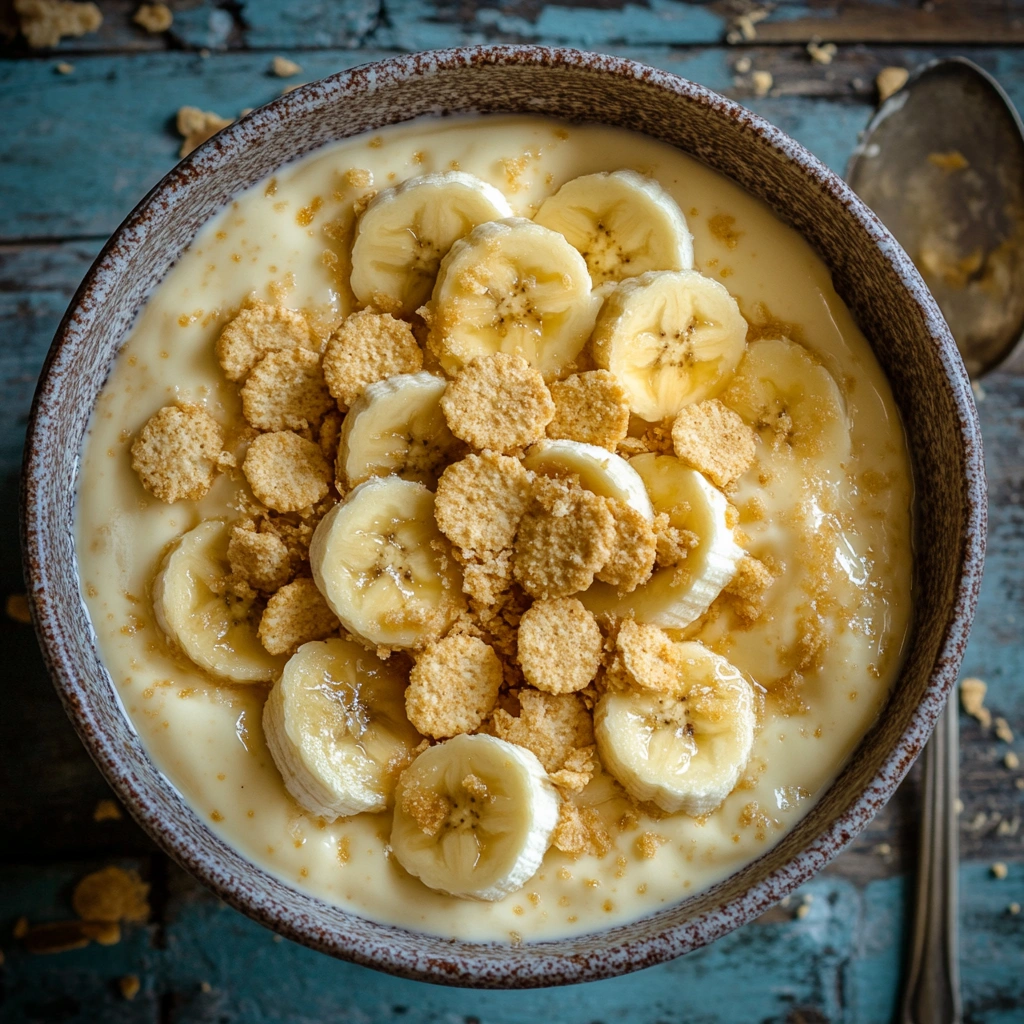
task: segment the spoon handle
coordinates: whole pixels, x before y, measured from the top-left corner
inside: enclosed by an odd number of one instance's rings
[[[958,824],[954,805],[958,791],[958,723],[955,705],[951,699],[941,716],[925,750],[919,862],[910,965],[902,1004],[902,1024],[962,1024],[957,935],[958,895]]]

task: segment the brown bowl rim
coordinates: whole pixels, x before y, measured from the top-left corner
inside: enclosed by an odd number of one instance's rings
[[[28,424],[21,492],[22,544],[28,596],[43,655],[60,698],[86,748],[128,810],[158,846],[234,908],[291,939],[330,955],[409,978],[443,984],[493,988],[524,988],[602,979],[661,963],[705,945],[754,918],[817,873],[852,841],[894,792],[925,745],[955,683],[977,602],[983,567],[987,508],[980,430],[969,379],[941,313],[909,257],[871,211],[837,175],[802,146],[760,116],[703,86],[632,60],[568,48],[525,45],[459,47],[397,56],[351,69],[301,87],[236,121],[175,166],[137,205],[102,248],[75,295],[57,331],[41,373]],[[788,159],[795,169],[844,206],[882,253],[916,304],[934,344],[957,411],[964,466],[964,526],[955,595],[926,692],[903,733],[873,778],[833,822],[789,862],[715,908],[672,925],[653,919],[644,936],[614,943],[618,926],[572,940],[577,952],[562,952],[559,941],[532,942],[520,947],[447,941],[340,912],[367,925],[376,940],[354,939],[338,927],[318,927],[306,917],[335,909],[248,862],[203,824],[203,844],[183,839],[131,778],[133,757],[149,758],[139,742],[126,752],[114,743],[90,708],[90,681],[74,677],[61,652],[88,640],[67,632],[47,586],[44,510],[48,497],[43,439],[57,379],[74,370],[75,349],[92,310],[102,301],[107,282],[143,235],[138,230],[191,181],[216,171],[238,147],[305,106],[321,107],[382,80],[403,81],[473,65],[550,67],[634,79],[722,113]],[[217,859],[240,860],[248,873],[278,892],[278,900],[256,893]],[[413,936],[426,949],[413,952],[388,938]],[[578,952],[579,941],[595,940],[590,952]],[[184,813],[195,812],[179,797]]]

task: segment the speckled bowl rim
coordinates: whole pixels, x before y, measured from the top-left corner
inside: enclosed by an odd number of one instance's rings
[[[514,45],[458,48],[399,56],[349,70],[299,88],[233,124],[173,168],[124,221],[99,254],[75,296],[59,328],[43,368],[30,419],[22,484],[22,538],[30,603],[44,656],[63,704],[89,752],[132,815],[162,849],[232,906],[285,936],[331,955],[409,978],[445,984],[497,988],[534,987],[606,978],[666,961],[710,943],[758,915],[814,875],[847,846],[891,796],[923,748],[955,682],[976,605],[983,567],[987,503],[980,431],[968,377],[940,311],[908,256],[876,217],[840,179],[807,150],[761,117],[704,87],[634,61],[565,48]],[[90,641],[68,631],[47,591],[47,539],[41,529],[48,494],[41,436],[52,419],[53,382],[74,373],[76,355],[92,310],[103,301],[120,261],[145,242],[145,220],[182,198],[173,194],[230,160],[231,152],[305,107],[318,109],[385,82],[409,81],[472,65],[554,67],[633,79],[723,114],[788,160],[790,167],[843,205],[882,254],[915,304],[934,344],[960,421],[959,434],[966,471],[960,563],[953,601],[926,691],[906,728],[872,780],[833,822],[785,865],[713,909],[673,925],[655,920],[639,939],[617,940],[618,926],[593,933],[592,952],[562,951],[558,941],[511,947],[449,941],[358,918],[365,936],[353,940],[344,928],[316,924],[331,906],[294,888],[247,861],[203,825],[201,843],[179,835],[131,774],[146,754],[138,741],[126,751],[115,744],[90,706],[90,680],[76,678],[63,653]],[[184,813],[195,813],[181,800]]]

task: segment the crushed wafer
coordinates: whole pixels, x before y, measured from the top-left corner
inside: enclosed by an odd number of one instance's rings
[[[446,420],[453,434],[477,449],[508,452],[523,448],[544,436],[545,429],[555,414],[555,407],[542,375],[521,356],[500,352],[475,359],[462,369],[448,386],[440,402]]]
[[[150,34],[158,34],[168,30],[173,23],[173,13],[165,3],[147,3],[140,6],[133,17],[133,22],[141,27]]]
[[[493,556],[489,556],[480,561],[468,561],[463,564],[463,592],[474,601],[484,606],[494,606],[508,591],[512,582],[512,555],[510,550],[504,550]]]
[[[984,728],[990,727],[992,723],[991,712],[984,705],[985,696],[987,691],[987,684],[979,678],[969,677],[961,680],[959,689],[961,704],[965,712],[979,721]]]
[[[313,580],[303,576],[278,589],[269,599],[258,626],[258,636],[266,650],[273,655],[294,653],[302,644],[327,638],[338,630],[339,622],[321,594]]]
[[[634,847],[638,857],[642,859],[654,859],[660,846],[668,841],[666,838],[658,833],[649,830],[641,833],[634,841]]]
[[[574,792],[580,792],[588,785],[597,767],[596,756],[596,745],[573,749],[566,757],[563,767],[550,773],[550,777],[553,783],[563,789]]]
[[[491,452],[480,455],[472,454],[446,468],[438,481],[435,502],[435,518],[442,533],[466,555],[482,558],[495,555],[511,546],[523,515],[530,502],[531,492],[530,474],[517,459]]]
[[[14,9],[18,16],[21,32],[31,48],[44,48],[57,46],[62,37],[77,37],[97,31],[103,22],[102,13],[94,2],[73,2],[69,0],[14,0]]]
[[[699,544],[700,537],[692,531],[680,529],[673,525],[669,513],[656,513],[652,527],[655,533],[656,547],[656,564],[658,568],[670,568],[680,565],[686,558],[689,552]]]
[[[232,123],[231,119],[222,117],[216,113],[191,106],[183,106],[177,112],[176,125],[178,132],[183,138],[179,151],[179,157],[184,158],[218,132]]]
[[[523,614],[518,631],[518,660],[529,684],[553,695],[583,690],[595,677],[600,666],[604,638],[594,616],[576,597],[537,601]]]
[[[321,421],[317,436],[317,442],[324,456],[333,466],[336,462],[343,419],[343,415],[336,407],[326,413]]]
[[[258,532],[247,524],[237,524],[232,528],[227,553],[233,576],[245,581],[253,589],[268,592],[276,591],[288,583],[292,575],[292,557],[286,544],[275,533],[268,531]]]
[[[717,399],[710,399],[682,408],[673,425],[671,433],[674,451],[677,457],[705,475],[719,488],[728,487],[750,467],[755,455],[756,434],[745,424],[740,416]]]
[[[600,446],[612,451],[626,436],[629,423],[629,409],[628,396],[616,377],[610,371],[602,369],[578,373],[550,385],[550,394],[555,406],[555,415],[546,428],[547,436],[554,439],[566,439]]]
[[[265,355],[274,351],[288,351],[298,348],[316,350],[317,345],[306,318],[297,311],[281,305],[273,305],[254,299],[250,304],[243,307],[235,317],[224,326],[216,344],[216,356],[227,378],[233,381],[241,381]]]
[[[423,366],[423,352],[416,340],[410,325],[390,315],[369,310],[362,310],[349,315],[331,336],[323,358],[323,372],[330,393],[342,406],[350,407],[369,384],[399,374],[418,372]]]
[[[317,444],[289,431],[277,431],[259,435],[250,445],[243,464],[243,472],[256,498],[269,508],[279,512],[292,512],[312,506],[327,495],[334,473]]]
[[[630,593],[649,579],[654,567],[657,551],[657,539],[651,523],[638,511],[624,502],[605,497],[607,506],[612,515],[614,532],[609,557],[595,577],[617,588],[620,594]]]
[[[407,783],[402,781],[400,802],[403,812],[409,815],[423,833],[430,837],[436,836],[447,820],[452,810],[452,804],[446,796],[430,788],[411,781]]]
[[[410,675],[406,698],[406,710],[409,720],[421,734],[437,739],[449,737],[476,730],[495,706],[503,677],[501,664],[494,650],[480,639],[463,634],[449,636],[428,646],[417,658]]]
[[[127,871],[115,866],[109,866],[84,877],[76,886],[72,895],[72,905],[76,913],[85,921],[104,922],[142,922],[148,919],[150,910],[148,902],[149,885],[143,882],[134,870]]]
[[[152,416],[139,432],[131,448],[132,468],[138,474],[143,486],[163,502],[172,503],[182,499],[197,500],[203,497],[212,485],[218,467],[225,462],[224,437],[221,427],[202,407],[194,404],[179,403],[173,406],[165,406]]]
[[[534,482],[533,499],[520,524],[514,547],[514,571],[516,579],[531,596],[542,599],[568,596],[587,589],[610,556],[615,538],[614,520],[606,501],[572,481],[539,477]]]
[[[533,689],[523,689],[518,692],[519,714],[516,718],[502,707],[494,711],[492,723],[495,734],[500,738],[531,750],[549,773],[563,769],[574,750],[593,747],[594,741],[591,717],[578,693],[552,694]]]
[[[241,397],[244,418],[255,428],[266,431],[287,429],[302,430],[318,423],[320,418],[335,405],[323,378],[318,353],[304,348],[268,352],[253,368],[241,390]]]
[[[612,846],[611,837],[596,811],[590,807],[579,807],[570,800],[562,800],[559,818],[552,836],[552,846],[575,859],[589,853],[602,858]]]
[[[611,675],[629,685],[656,692],[672,693],[678,690],[681,666],[675,643],[663,630],[655,626],[626,619],[621,623],[616,639],[616,655],[613,659]]]
[[[748,554],[739,559],[734,577],[724,588],[725,593],[730,596],[733,608],[739,618],[746,622],[756,621],[762,613],[767,592],[776,579],[764,563]]]

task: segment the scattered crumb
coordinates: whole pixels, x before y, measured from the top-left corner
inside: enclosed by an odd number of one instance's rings
[[[874,847],[874,852],[880,856],[886,857],[890,855],[892,851],[890,844],[886,843],[880,843]]]
[[[233,577],[242,580],[254,589],[269,593],[279,589],[289,582],[292,572],[292,559],[287,545],[273,531],[259,532],[240,523],[232,528],[227,553]]]
[[[518,694],[520,713],[516,718],[503,708],[496,710],[491,719],[497,737],[532,750],[549,773],[562,769],[573,751],[584,747],[591,756],[594,742],[591,718],[580,695],[573,693],[555,695],[532,689],[522,689]]]
[[[555,405],[540,373],[521,356],[499,353],[475,359],[457,374],[441,398],[441,407],[452,433],[477,449],[510,452],[528,445],[544,436],[545,429],[555,415]]]
[[[561,694],[584,689],[596,676],[601,660],[603,638],[595,617],[578,599],[571,598],[536,601],[521,617],[518,634],[518,660],[529,683],[538,689],[553,694]]]
[[[530,475],[518,459],[490,452],[480,455],[473,454],[447,467],[438,482],[435,500],[435,515],[440,531],[466,555],[482,558],[493,556],[511,546],[523,515],[529,504],[531,494]]]
[[[954,808],[957,815],[962,814],[965,806],[962,800],[958,796],[954,803]]]
[[[810,906],[809,902],[804,902],[799,905],[796,910],[795,915],[798,919],[804,919],[810,914]]]
[[[657,539],[651,523],[634,508],[621,501],[605,498],[606,503],[613,519],[614,534],[611,543],[611,554],[595,577],[617,588],[620,594],[630,593],[649,579],[655,564],[657,549]]]
[[[833,43],[821,43],[816,40],[811,40],[807,45],[806,49],[808,54],[814,63],[825,65],[831,64],[837,53],[837,46]]]
[[[565,597],[588,588],[611,554],[615,536],[614,520],[605,500],[569,481],[540,477],[535,480],[533,499],[521,522],[515,544],[514,574],[517,580],[531,596],[542,598]]]
[[[133,18],[133,21],[151,34],[157,34],[168,30],[173,22],[173,14],[166,4],[162,3],[141,4]]]
[[[302,577],[280,588],[269,599],[258,628],[258,636],[266,650],[271,654],[292,654],[304,643],[324,639],[338,631],[339,622],[320,593],[313,580],[307,577]]]
[[[1007,912],[1011,915],[1015,916],[1020,914],[1021,908],[1020,904],[1016,902],[1013,902],[1007,905]]]
[[[757,70],[752,73],[752,83],[755,97],[764,97],[768,95],[773,85],[774,81],[772,74],[770,72],[762,70]]]
[[[86,876],[75,887],[72,897],[72,904],[75,911],[83,920],[94,922],[143,922],[148,919],[150,910],[148,902],[149,885],[143,882],[134,870],[127,871],[115,866],[109,866]]]
[[[134,999],[140,990],[141,986],[141,982],[137,975],[131,974],[120,977],[118,981],[118,986],[123,998],[130,1001]]]
[[[618,443],[626,437],[629,421],[629,406],[626,392],[613,374],[606,370],[595,370],[576,374],[550,385],[550,394],[555,406],[554,417],[546,428],[547,436],[554,439],[567,439],[600,446],[614,451]]]
[[[289,351],[299,348],[314,350],[316,345],[308,323],[301,313],[283,306],[277,306],[254,300],[243,308],[223,329],[216,344],[217,359],[229,380],[240,381],[246,377],[257,363],[270,352]]]
[[[74,65],[68,62],[58,62],[55,66],[55,71],[62,75],[69,75],[73,73],[75,69]]]
[[[986,399],[986,393],[980,381],[972,380],[971,385],[975,400],[978,404]]]
[[[449,636],[428,646],[416,659],[406,694],[406,710],[409,720],[421,734],[437,739],[468,733],[478,728],[484,719],[494,708],[503,676],[501,663],[492,647],[477,638],[463,634]]]
[[[95,806],[92,816],[94,822],[114,821],[122,819],[123,815],[117,803],[111,799],[101,799]]]
[[[269,508],[282,513],[299,511],[315,504],[327,495],[334,473],[317,444],[289,431],[277,431],[259,435],[250,445],[243,464],[243,472],[256,498]]]
[[[199,405],[180,403],[173,406],[165,406],[152,416],[139,432],[131,448],[132,468],[139,476],[144,487],[162,501],[171,504],[181,499],[198,500],[206,494],[212,484],[218,467],[224,460],[223,446],[224,438],[220,425]]]
[[[739,560],[734,577],[724,588],[725,593],[730,596],[733,609],[741,620],[748,623],[756,621],[763,611],[765,597],[775,578],[766,565],[752,556],[746,555]]]
[[[1002,862],[996,862],[991,865],[991,873],[996,879],[1001,880],[1005,879],[1008,874],[1008,869],[1006,864]]]
[[[638,623],[632,619],[626,619],[621,623],[616,640],[616,656],[613,662],[612,675],[626,684],[652,691],[670,693],[678,689],[681,669],[674,642],[664,631],[653,625]]]
[[[979,678],[970,677],[960,680],[960,694],[961,704],[965,712],[979,721],[984,728],[988,728],[992,723],[992,717],[990,712],[984,705],[984,701],[987,690],[987,684]]]
[[[403,780],[400,798],[401,808],[417,825],[426,836],[431,837],[437,835],[451,813],[452,805],[446,796],[430,788],[411,781],[406,784]]]
[[[929,153],[927,159],[930,164],[946,172],[952,172],[968,168],[970,164],[966,157],[958,150],[949,150],[951,151]]]
[[[634,840],[634,847],[638,856],[642,859],[654,859],[660,846],[668,841],[665,837],[652,831],[644,831]]]
[[[512,572],[511,551],[505,550],[492,557],[487,555],[482,561],[468,561],[463,564],[463,592],[475,601],[486,607],[494,606],[509,589],[512,581]]]
[[[190,106],[183,106],[177,111],[176,122],[178,133],[184,138],[178,156],[182,159],[218,132],[232,123],[231,119],[224,118],[214,112],[206,111]]]
[[[1008,769],[1014,770],[1020,767],[1020,761],[1018,755],[1012,751],[1006,753],[1003,759],[1004,766]]]
[[[271,68],[273,74],[278,77],[285,78],[301,73],[302,69],[300,65],[290,59],[280,56],[275,56],[272,61]]]
[[[590,853],[600,857],[604,856],[611,848],[611,837],[595,810],[589,807],[579,807],[569,800],[563,800],[558,822],[552,836],[552,846],[574,858]]]
[[[739,57],[734,64],[734,70],[739,74],[744,75],[750,72],[752,68],[752,60],[748,57]]]
[[[743,422],[740,416],[715,398],[684,407],[675,420],[671,433],[674,451],[677,457],[705,475],[719,488],[728,487],[747,471],[754,459],[756,439],[755,432]]]
[[[103,22],[103,16],[96,4],[89,2],[72,2],[68,0],[14,0],[14,9],[18,16],[21,31],[29,46],[33,48],[57,47],[62,37],[77,37],[97,31]]]
[[[317,422],[334,404],[323,377],[317,352],[304,348],[270,351],[255,365],[241,390],[243,416],[254,428],[271,431],[285,429],[302,430]]]
[[[1014,740],[1014,734],[1006,719],[1000,716],[994,717],[994,730],[997,738],[1006,743],[1012,743]]]
[[[27,595],[18,593],[8,595],[6,599],[5,610],[8,617],[14,621],[24,624],[31,624],[31,617]]]
[[[878,103],[882,104],[902,87],[906,82],[909,76],[909,72],[906,68],[890,66],[882,69],[876,77],[875,82],[878,94]]]
[[[656,565],[660,568],[669,568],[681,564],[687,556],[689,551],[699,544],[699,536],[691,531],[683,530],[673,526],[668,513],[656,513],[653,525],[656,541]]]
[[[330,338],[323,359],[323,373],[331,395],[343,406],[351,406],[368,384],[397,374],[418,372],[423,366],[423,353],[416,341],[410,325],[386,313],[363,310],[349,315]]]
[[[743,42],[752,42],[756,37],[756,24],[768,17],[770,12],[766,9],[760,8],[753,8],[736,16],[731,23],[731,27],[726,36],[726,40],[731,46]]]

